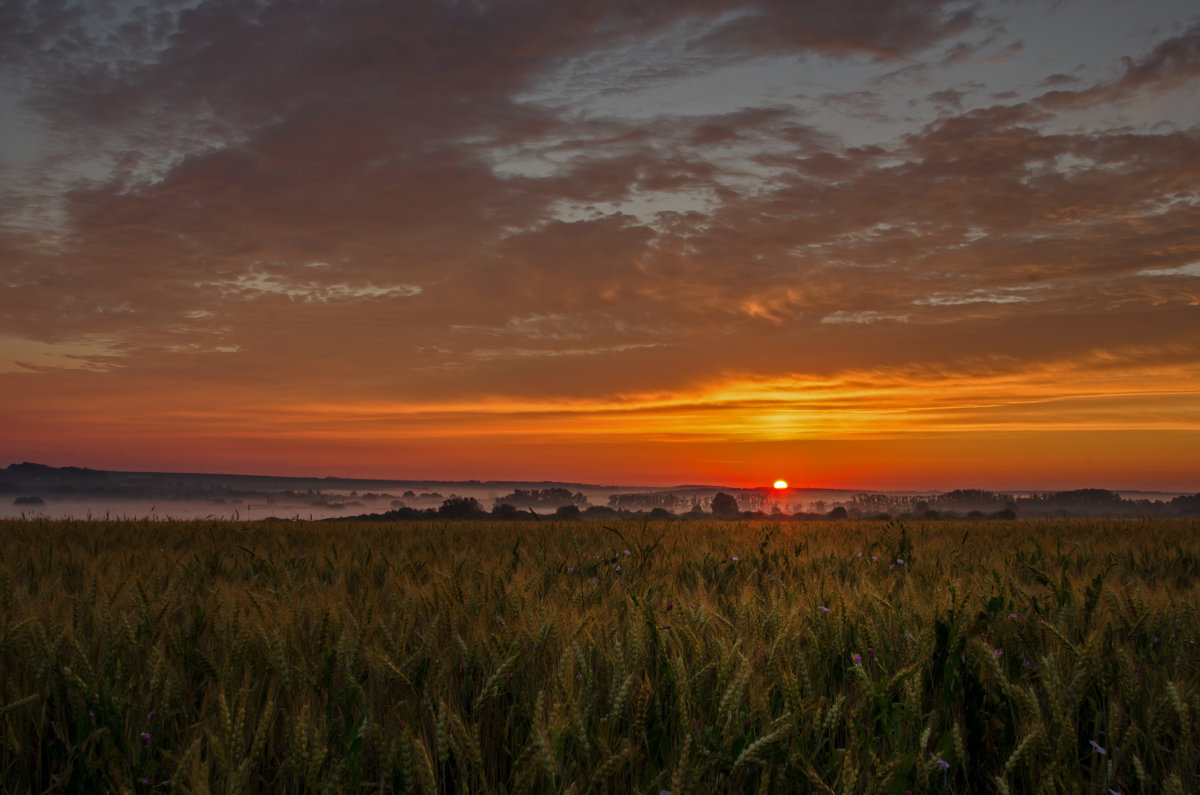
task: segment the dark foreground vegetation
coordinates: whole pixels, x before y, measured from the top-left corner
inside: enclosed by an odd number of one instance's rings
[[[8,792],[725,792],[1196,792],[1200,787],[1200,526],[1196,520],[876,523],[667,522],[663,523],[542,522],[308,523],[0,522],[0,790]]]

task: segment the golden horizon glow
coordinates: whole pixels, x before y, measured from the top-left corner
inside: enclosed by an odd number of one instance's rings
[[[272,403],[271,396],[249,387],[217,393],[183,382],[175,389],[108,395],[95,388],[104,373],[59,373],[62,385],[53,395],[33,395],[14,388],[7,439],[29,447],[54,434],[70,442],[55,449],[75,450],[57,463],[107,466],[104,450],[141,451],[149,458],[159,445],[192,450],[219,470],[269,472],[299,465],[313,475],[368,471],[374,476],[419,475],[414,460],[443,474],[503,479],[502,461],[513,478],[679,483],[718,482],[747,487],[776,480],[773,470],[797,470],[796,452],[823,445],[821,457],[804,456],[803,481],[808,486],[955,485],[968,459],[974,484],[1044,482],[1065,471],[1078,483],[1097,485],[1095,467],[1107,457],[1082,439],[1121,440],[1107,455],[1141,473],[1187,481],[1198,468],[1175,441],[1200,437],[1200,362],[1147,362],[1135,351],[1097,351],[1080,359],[1022,368],[970,361],[952,369],[898,368],[780,377],[729,376],[674,393],[623,394],[600,399],[485,396],[452,402],[372,400],[330,397]],[[90,391],[92,402],[87,415],[75,411],[74,395]],[[1159,454],[1140,452],[1141,438],[1163,447]],[[737,453],[737,449],[774,451],[767,457]],[[845,452],[835,456],[824,446],[837,444]],[[254,449],[259,457],[227,452]],[[9,382],[42,376],[22,374]]]

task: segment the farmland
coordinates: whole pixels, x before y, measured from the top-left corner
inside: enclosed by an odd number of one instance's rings
[[[305,523],[0,521],[0,789],[7,791],[214,792],[880,792],[1188,792],[1200,790],[1200,520],[905,522],[540,522]]]

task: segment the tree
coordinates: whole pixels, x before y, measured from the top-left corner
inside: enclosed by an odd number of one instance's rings
[[[719,492],[712,497],[711,506],[712,513],[717,516],[729,516],[739,513],[739,507],[737,501],[733,496],[723,492]]]
[[[513,505],[506,503],[501,503],[494,506],[492,510],[492,516],[497,519],[512,520],[519,518],[521,511]]]
[[[438,515],[445,518],[469,518],[477,516],[482,513],[479,502],[474,497],[464,497],[452,496],[444,501],[438,511]]]

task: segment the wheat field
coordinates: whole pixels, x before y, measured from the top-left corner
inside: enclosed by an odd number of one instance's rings
[[[300,523],[0,521],[0,788],[7,792],[190,792],[621,793],[1196,792],[1200,785],[1200,521],[885,522],[881,523],[559,522]]]

